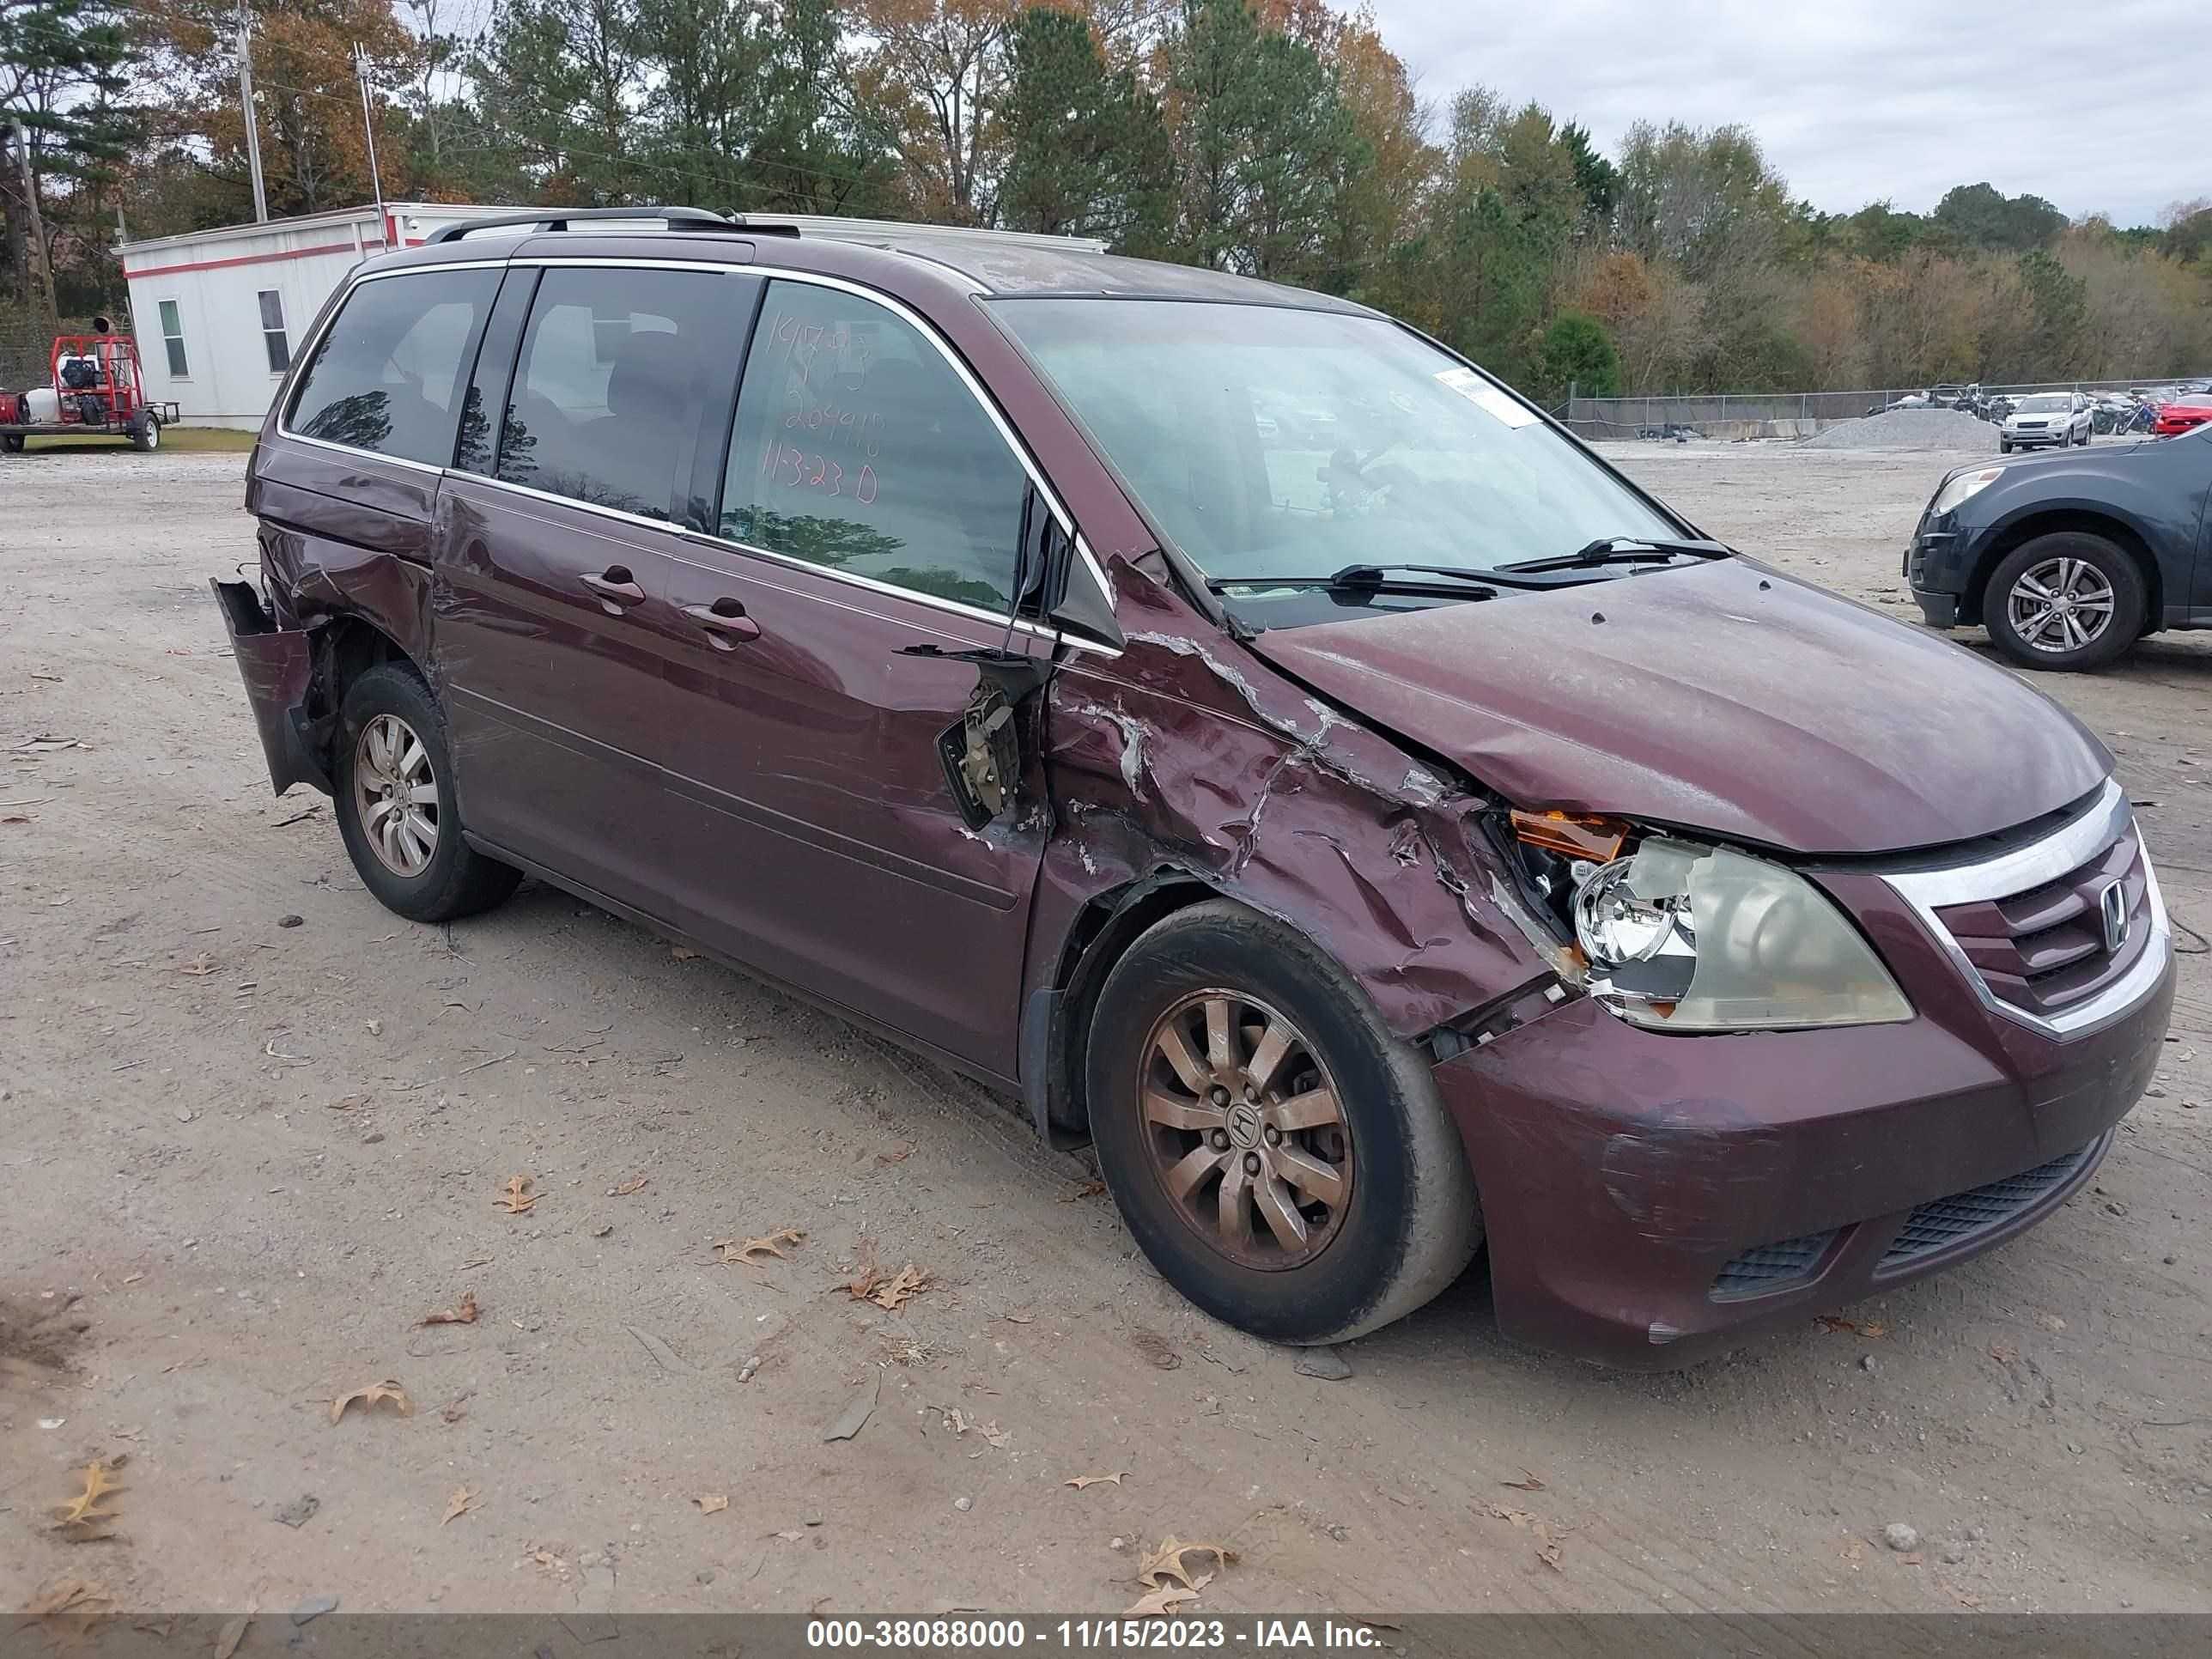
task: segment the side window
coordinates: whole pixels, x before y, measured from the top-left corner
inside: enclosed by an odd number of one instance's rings
[[[499,271],[480,269],[414,273],[362,282],[354,289],[301,374],[287,424],[299,434],[443,468],[453,461],[462,369],[498,286]]]
[[[720,510],[720,533],[729,539],[934,596],[1003,612],[1010,605],[1028,478],[1000,432],[937,349],[908,323],[872,301],[810,283],[770,283],[744,369]]]
[[[258,291],[257,297],[267,361],[271,373],[282,374],[290,367],[290,356],[281,295],[277,290]]]
[[[734,301],[729,284],[709,272],[636,268],[554,268],[541,279],[523,337],[506,411],[495,476],[501,480],[659,520],[672,518],[678,496],[687,490],[708,387],[717,363],[727,363],[726,312]]]
[[[159,319],[165,345],[169,374],[172,379],[188,378],[188,363],[178,301],[172,298],[158,301]]]

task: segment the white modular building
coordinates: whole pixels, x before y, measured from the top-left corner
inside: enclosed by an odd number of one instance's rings
[[[419,246],[445,225],[507,210],[468,204],[389,202],[382,210],[368,206],[125,243],[118,246],[149,402],[174,402],[182,422],[252,429],[258,427],[295,349],[324,303],[353,265],[390,247]]]

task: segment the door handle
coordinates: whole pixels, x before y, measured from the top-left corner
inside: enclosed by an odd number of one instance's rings
[[[710,641],[718,649],[732,649],[737,643],[756,640],[762,635],[759,624],[745,614],[742,603],[725,596],[709,605],[689,605],[682,607],[684,614],[698,623],[708,634]]]
[[[609,566],[602,574],[581,574],[579,580],[599,598],[603,608],[610,616],[622,616],[630,607],[643,602],[647,597],[645,590],[633,578],[630,571],[625,566]]]

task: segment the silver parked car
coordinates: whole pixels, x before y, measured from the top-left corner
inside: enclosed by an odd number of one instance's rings
[[[2000,452],[2008,453],[2017,448],[2089,443],[2093,434],[2093,412],[2089,399],[2077,392],[2028,394],[2015,399],[2012,411],[2003,418],[1999,429]]]

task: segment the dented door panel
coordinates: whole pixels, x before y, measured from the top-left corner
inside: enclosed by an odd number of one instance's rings
[[[960,720],[979,674],[974,664],[943,653],[999,645],[1006,628],[695,538],[670,562],[670,605],[656,619],[665,653],[666,722],[676,755],[662,810],[672,843],[663,880],[700,938],[817,994],[836,1000],[1003,1078],[1014,1075],[1014,1032],[1029,904],[1048,823],[1032,740],[1023,744],[1033,772],[1009,811],[970,830],[946,778],[938,740]],[[736,607],[757,631],[740,640],[696,614]]]

